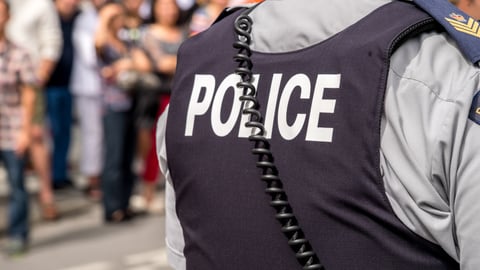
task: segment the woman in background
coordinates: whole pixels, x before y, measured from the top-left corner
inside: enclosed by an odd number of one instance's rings
[[[113,3],[105,6],[100,11],[100,23],[96,34],[95,45],[100,62],[102,79],[104,83],[103,101],[104,105],[103,124],[105,143],[104,165],[101,180],[103,198],[105,221],[115,223],[125,221],[131,218],[132,214],[129,207],[129,202],[132,192],[135,176],[132,170],[132,164],[135,151],[135,132],[133,112],[134,108],[134,95],[123,89],[119,83],[120,77],[128,71],[141,70],[142,64],[149,63],[140,50],[130,49],[118,36],[118,32],[124,27],[125,19],[125,10],[123,5]]]
[[[77,18],[74,25],[73,31],[74,59],[70,86],[74,99],[75,115],[79,126],[81,142],[81,152],[79,162],[81,175],[87,178],[87,185],[85,191],[88,197],[96,201],[101,199],[100,176],[102,168],[103,135],[102,126],[102,88],[100,75],[98,71],[98,63],[94,45],[95,34],[99,19],[99,11],[102,6],[106,4],[107,0],[92,0],[85,3],[83,10]]]
[[[143,48],[151,62],[152,70],[160,79],[161,83],[160,89],[144,94],[148,103],[144,104],[144,111],[140,119],[140,133],[144,133],[148,134],[150,141],[147,155],[146,155],[144,171],[142,175],[144,182],[144,196],[147,208],[149,210],[154,196],[155,188],[158,182],[159,174],[159,170],[155,147],[155,127],[156,120],[168,104],[170,95],[171,81],[176,69],[177,57],[177,52],[180,45],[188,36],[188,30],[180,24],[180,10],[175,0],[154,0],[152,3],[152,13],[154,22],[147,28],[143,42]]]

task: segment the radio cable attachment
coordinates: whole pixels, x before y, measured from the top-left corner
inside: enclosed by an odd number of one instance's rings
[[[274,163],[274,158],[270,149],[270,144],[265,135],[265,130],[261,113],[259,110],[259,103],[256,97],[256,88],[253,84],[253,79],[251,55],[252,53],[250,48],[251,40],[251,33],[253,21],[248,15],[254,7],[243,12],[235,21],[234,28],[238,39],[232,46],[239,51],[233,58],[238,64],[235,73],[241,77],[241,81],[237,85],[238,88],[243,89],[243,93],[240,98],[244,107],[242,113],[249,116],[249,121],[244,125],[253,129],[252,135],[247,138],[255,144],[251,154],[258,156],[257,167],[261,169],[262,173],[261,180],[265,182],[268,187],[264,190],[271,198],[270,204],[276,211],[275,218],[281,223],[281,230],[288,240],[288,244],[295,253],[297,260],[304,270],[325,270],[304,234],[298,223],[283,187],[278,170]]]

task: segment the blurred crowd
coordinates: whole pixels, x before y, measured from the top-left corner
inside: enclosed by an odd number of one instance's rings
[[[225,7],[254,1],[202,0],[122,0],[118,1],[98,0],[0,0],[0,159],[7,173],[11,192],[8,208],[7,253],[14,254],[25,251],[28,245],[29,232],[28,219],[28,195],[25,189],[24,170],[30,165],[40,182],[39,199],[44,220],[57,220],[58,214],[54,191],[69,188],[74,185],[69,175],[68,157],[73,119],[78,124],[81,144],[79,167],[81,174],[89,180],[85,191],[86,196],[103,204],[105,222],[116,223],[128,220],[136,216],[129,204],[134,186],[140,185],[147,210],[153,200],[161,175],[158,165],[155,146],[155,132],[156,120],[169,102],[170,86],[176,67],[176,52],[185,39],[207,29]]]

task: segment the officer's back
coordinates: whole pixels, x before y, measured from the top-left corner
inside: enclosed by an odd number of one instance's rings
[[[252,44],[253,80],[269,144],[283,185],[265,183],[259,180],[263,170],[256,168],[257,157],[249,153],[254,144],[246,138],[252,133],[244,125],[249,118],[241,113],[244,104],[238,100],[244,92],[236,86],[240,79],[234,72],[239,64],[232,58],[246,52],[232,46],[238,37],[233,29],[235,20],[244,10],[232,12],[208,30],[186,42],[180,51],[176,79],[168,115],[165,147],[161,149],[162,169],[174,185],[167,186],[169,203],[175,203],[175,212],[167,212],[174,222],[178,218],[180,227],[167,226],[167,242],[182,266],[185,257],[187,269],[301,269],[293,252],[281,230],[286,228],[285,219],[275,220],[275,212],[269,204],[270,194],[274,199],[274,208],[281,213],[285,197],[274,190],[283,188],[306,237],[326,269],[458,269],[458,248],[465,244],[479,245],[476,241],[456,233],[450,207],[456,206],[448,197],[455,192],[449,184],[457,184],[445,170],[452,171],[451,165],[430,160],[433,152],[440,156],[464,155],[452,149],[473,129],[467,120],[472,98],[478,88],[477,71],[459,51],[441,27],[426,13],[411,4],[385,1],[350,1],[303,3],[299,1],[267,1],[253,10]],[[475,265],[475,259],[467,255],[465,265]],[[452,68],[434,68],[444,62],[450,63]],[[393,13],[401,14],[395,21],[390,20]],[[454,135],[446,130],[464,130]],[[349,13],[358,6],[356,17]],[[469,222],[471,218],[464,214],[461,219]],[[443,60],[432,63],[439,56]],[[442,149],[442,144],[452,148]]]

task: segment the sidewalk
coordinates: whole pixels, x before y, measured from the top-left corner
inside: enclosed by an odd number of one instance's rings
[[[96,203],[88,199],[80,189],[86,184],[79,176],[73,178],[76,188],[69,189],[65,190],[55,191],[55,201],[61,218],[65,218],[80,212],[86,211],[95,205]],[[32,175],[26,177],[26,186],[30,196],[30,221],[33,227],[36,223],[43,222],[48,222],[42,220],[39,202],[37,197],[39,186],[38,179]],[[7,215],[8,192],[9,192],[8,184],[6,178],[5,170],[0,165],[0,238],[5,234]]]
[[[78,173],[70,172],[70,176],[76,188],[54,191],[56,204],[61,220],[65,219],[74,218],[92,210],[92,209],[101,205],[101,202],[96,202],[91,200],[84,194],[82,190],[87,184],[87,180],[80,176]],[[44,221],[41,216],[39,201],[37,197],[39,186],[38,179],[33,175],[27,175],[26,180],[26,187],[30,195],[30,222],[33,227],[39,223],[48,223],[52,221]],[[4,237],[5,233],[7,216],[7,206],[9,190],[4,168],[0,164],[0,240]],[[164,211],[164,190],[160,185],[156,192],[155,198],[149,211],[152,213],[163,215]],[[145,207],[145,203],[141,195],[139,194],[140,182],[136,182],[136,186],[131,198],[130,203],[133,210],[140,212],[146,211]]]
[[[75,167],[78,163],[78,159],[80,150],[80,141],[78,128],[75,124],[72,126],[71,143],[69,153],[69,163],[74,167],[70,169],[69,174],[76,188],[67,190],[55,191],[55,199],[58,210],[61,217],[67,217],[79,212],[86,211],[90,207],[92,207],[95,203],[89,200],[80,190],[87,185],[86,180],[80,176],[78,171]],[[39,222],[46,222],[41,219],[40,208],[37,196],[39,188],[39,183],[37,177],[33,174],[26,173],[26,187],[30,195],[30,221],[32,225]],[[5,168],[0,163],[0,239],[5,233],[7,214],[7,206],[9,190]]]
[[[68,175],[73,182],[75,187],[70,189],[55,191],[55,200],[61,219],[77,216],[89,211],[94,207],[99,205],[99,202],[91,201],[81,190],[87,186],[87,180],[81,176],[78,170],[78,159],[80,151],[80,140],[77,126],[72,126],[72,138],[69,153],[69,164],[72,164]],[[39,183],[37,177],[33,174],[26,173],[26,187],[30,195],[30,221],[33,227],[38,223],[45,223],[49,221],[43,221],[41,215],[39,202],[37,197],[39,188]],[[6,173],[1,163],[0,165],[0,241],[5,234],[7,215],[7,206],[9,190]],[[144,202],[138,194],[138,190],[135,190],[130,202],[133,209],[143,211],[144,206]],[[164,211],[163,192],[159,187],[159,193],[153,207],[154,212],[162,213]],[[136,182],[137,188],[140,182]]]

